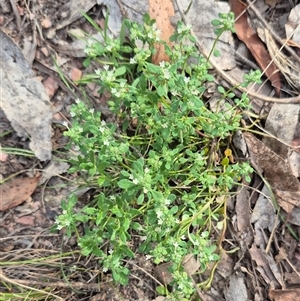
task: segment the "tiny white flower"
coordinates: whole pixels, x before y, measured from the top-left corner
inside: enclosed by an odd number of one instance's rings
[[[111,254],[113,253],[113,249],[109,249],[108,253]]]
[[[176,242],[174,244],[175,249],[176,248],[180,245]]]
[[[112,88],[111,91],[112,94],[116,94],[117,92],[116,88]]]
[[[163,216],[163,212],[159,210],[156,211],[157,218],[161,218]]]
[[[171,201],[169,199],[165,199],[164,201],[165,205],[170,205]]]
[[[145,194],[147,194],[148,190],[149,189],[143,188],[144,195]]]
[[[96,68],[95,73],[100,76],[103,71],[99,69],[97,69]]]
[[[62,214],[65,215],[67,214],[67,210],[63,210]]]
[[[166,79],[170,79],[170,74],[168,70],[164,70],[163,72],[165,80]]]
[[[141,241],[146,241],[147,237],[148,236],[142,236],[140,237]]]
[[[164,68],[165,66],[165,61],[161,61],[159,64],[161,68]]]
[[[136,185],[139,183],[138,179],[135,178],[131,181]]]
[[[103,119],[101,122],[102,127],[103,126],[107,125],[106,124],[106,123]]]
[[[56,230],[60,230],[64,228],[62,225],[58,224],[56,228],[58,229]]]
[[[64,121],[62,123],[63,126],[68,127],[68,122]]]
[[[92,109],[89,109],[89,111],[92,115],[94,112],[94,108],[90,108]]]
[[[151,39],[153,38],[153,33],[151,32],[149,32],[147,36],[150,40]]]
[[[148,167],[145,168],[145,173],[149,173],[149,171],[150,171]]]
[[[120,87],[123,88],[125,87],[125,81],[123,81],[120,83]]]
[[[105,130],[105,128],[101,126],[100,125],[99,130],[102,134]]]
[[[108,140],[105,140],[103,143],[104,145],[109,146],[109,144],[110,144]]]
[[[103,267],[102,271],[105,273],[109,270],[105,267]]]
[[[160,39],[161,31],[160,30],[156,30],[155,35],[156,33],[156,39],[154,40],[159,41]]]
[[[129,178],[131,180],[135,179],[134,178],[133,175],[130,175]]]
[[[136,64],[137,63],[135,59],[136,58],[130,58],[130,64]]]
[[[146,256],[146,260],[148,260],[152,258],[152,256],[147,254]]]
[[[159,224],[157,225],[162,225],[163,224],[163,220],[161,219],[159,219],[157,223]]]
[[[190,79],[189,77],[184,77],[184,82],[187,83],[191,80]]]
[[[108,65],[104,65],[103,67],[106,71],[110,68],[109,67]]]

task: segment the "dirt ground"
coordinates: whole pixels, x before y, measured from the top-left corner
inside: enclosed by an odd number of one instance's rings
[[[10,292],[21,292],[20,288],[33,287],[38,290],[46,291],[49,295],[47,300],[73,300],[110,301],[133,300],[148,301],[157,299],[158,295],[155,291],[157,276],[154,272],[154,265],[144,257],[139,255],[133,260],[125,262],[131,271],[130,284],[125,287],[113,284],[111,276],[98,269],[97,258],[80,256],[75,237],[68,239],[64,232],[52,233],[50,229],[57,215],[61,213],[61,203],[75,187],[74,178],[66,173],[67,166],[54,166],[55,176],[51,176],[36,188],[33,194],[22,205],[0,212],[0,301],[2,294]],[[233,198],[228,201],[228,227],[223,239],[224,254],[215,272],[211,287],[202,293],[205,301],[239,300],[300,300],[300,258],[299,241],[294,237],[300,237],[300,225],[288,223],[289,216],[285,215],[285,223],[278,215],[276,220],[265,211],[265,215],[258,214],[254,209],[260,189],[264,186],[257,175],[252,184],[254,190],[244,188]],[[60,62],[65,75],[74,80],[84,70],[82,58],[78,57],[58,41],[72,42],[68,34],[69,29],[80,27],[84,31],[91,32],[91,27],[83,17],[68,26],[59,29],[57,25],[63,22],[67,15],[65,1],[0,1],[0,29],[9,36],[28,54],[33,53],[32,68],[36,75],[44,85],[52,103],[58,112],[53,116],[52,131],[53,152],[57,158],[66,159],[68,155],[63,151],[67,141],[63,134],[62,122],[71,118],[69,110],[76,97],[68,89],[54,68],[53,57]],[[2,179],[15,175],[24,176],[33,176],[36,172],[48,169],[52,162],[39,160],[32,156],[25,156],[21,154],[11,154],[0,162],[0,175]],[[4,115],[0,110],[0,133],[7,133],[0,136],[1,146],[27,150],[29,141],[19,138]],[[97,95],[97,87],[90,85],[85,90],[96,106],[106,114],[108,110],[105,104],[105,100]],[[104,20],[100,5],[95,5],[87,12],[101,26]],[[93,196],[93,191],[86,191],[81,198],[83,204]],[[73,87],[76,94],[80,97],[80,89]],[[262,219],[264,223],[254,223],[258,219]],[[267,201],[263,206],[269,206]]]

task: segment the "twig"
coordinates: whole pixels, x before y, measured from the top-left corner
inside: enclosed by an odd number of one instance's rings
[[[18,28],[19,32],[21,29],[21,19],[16,5],[16,1],[12,0],[10,0],[10,3],[14,13],[16,20],[16,21]]]

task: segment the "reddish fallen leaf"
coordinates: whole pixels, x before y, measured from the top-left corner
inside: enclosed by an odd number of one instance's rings
[[[18,218],[14,221],[17,223],[22,224],[29,226],[34,226],[34,224],[35,218],[32,216],[24,216],[22,217]]]
[[[169,0],[163,0],[165,1],[157,0],[149,0],[149,14],[152,19],[156,19],[156,23],[157,27],[161,32],[161,37],[160,35],[161,40],[165,41],[172,48],[172,44],[169,39],[174,32],[174,28],[171,23],[170,17],[175,15],[173,1]],[[169,56],[165,53],[164,46],[160,44],[156,44],[156,54],[153,56],[152,61],[155,65],[162,61],[169,61]]]
[[[247,6],[239,0],[229,0],[231,10],[235,15],[237,19],[235,22],[235,27],[236,33],[239,39],[244,42],[251,53],[260,67],[265,73],[272,85],[275,89],[277,95],[279,96],[281,87],[280,73],[278,69],[274,63],[271,63],[272,59],[267,51],[265,46],[256,33],[251,28],[248,23],[246,10]]]
[[[29,198],[36,188],[38,182],[40,178],[40,175],[33,177],[19,178],[17,179],[15,178],[1,185],[0,186],[0,211],[4,211],[15,207],[19,205]]]
[[[76,68],[72,68],[70,72],[70,79],[75,82],[80,80],[82,76],[82,71]]]

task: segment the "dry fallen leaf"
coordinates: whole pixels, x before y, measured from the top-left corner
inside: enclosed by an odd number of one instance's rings
[[[15,207],[19,205],[27,199],[29,198],[36,188],[38,182],[40,178],[40,175],[33,177],[19,178],[15,178],[1,185],[0,186],[0,211],[4,211]]]
[[[170,36],[174,34],[174,29],[169,18],[175,15],[173,3],[171,0],[166,0],[162,1],[158,0],[149,0],[149,13],[150,17],[156,20],[157,27],[161,32],[161,37],[160,35],[161,40],[165,41],[171,48],[173,46],[169,40]],[[170,59],[165,52],[163,44],[156,44],[156,54],[153,56],[152,61],[155,65],[162,61],[167,61]]]
[[[299,288],[294,288],[296,289],[279,290],[271,289],[269,292],[269,296],[272,301],[295,301],[299,300],[300,290]]]
[[[45,90],[50,99],[53,97],[57,90],[58,90],[59,86],[56,80],[53,78],[49,76],[46,80],[43,81],[43,84],[45,88]]]
[[[75,82],[80,80],[82,76],[82,71],[80,69],[76,68],[72,68],[70,72],[70,79]]]
[[[237,19],[235,22],[235,27],[236,33],[239,39],[245,43],[247,47],[254,57],[261,69],[263,70],[275,89],[277,95],[279,95],[281,86],[280,74],[277,68],[274,63],[271,63],[271,58],[265,47],[265,46],[258,36],[249,25],[248,23],[246,10],[247,6],[242,2],[238,0],[229,0],[230,6],[232,11]]]
[[[289,166],[284,159],[275,153],[263,143],[253,135],[249,133],[243,133],[243,137],[245,138],[252,162],[253,165],[257,165],[263,170],[265,179],[269,182],[273,189],[277,189],[283,191],[299,191],[299,181],[292,173]]]

